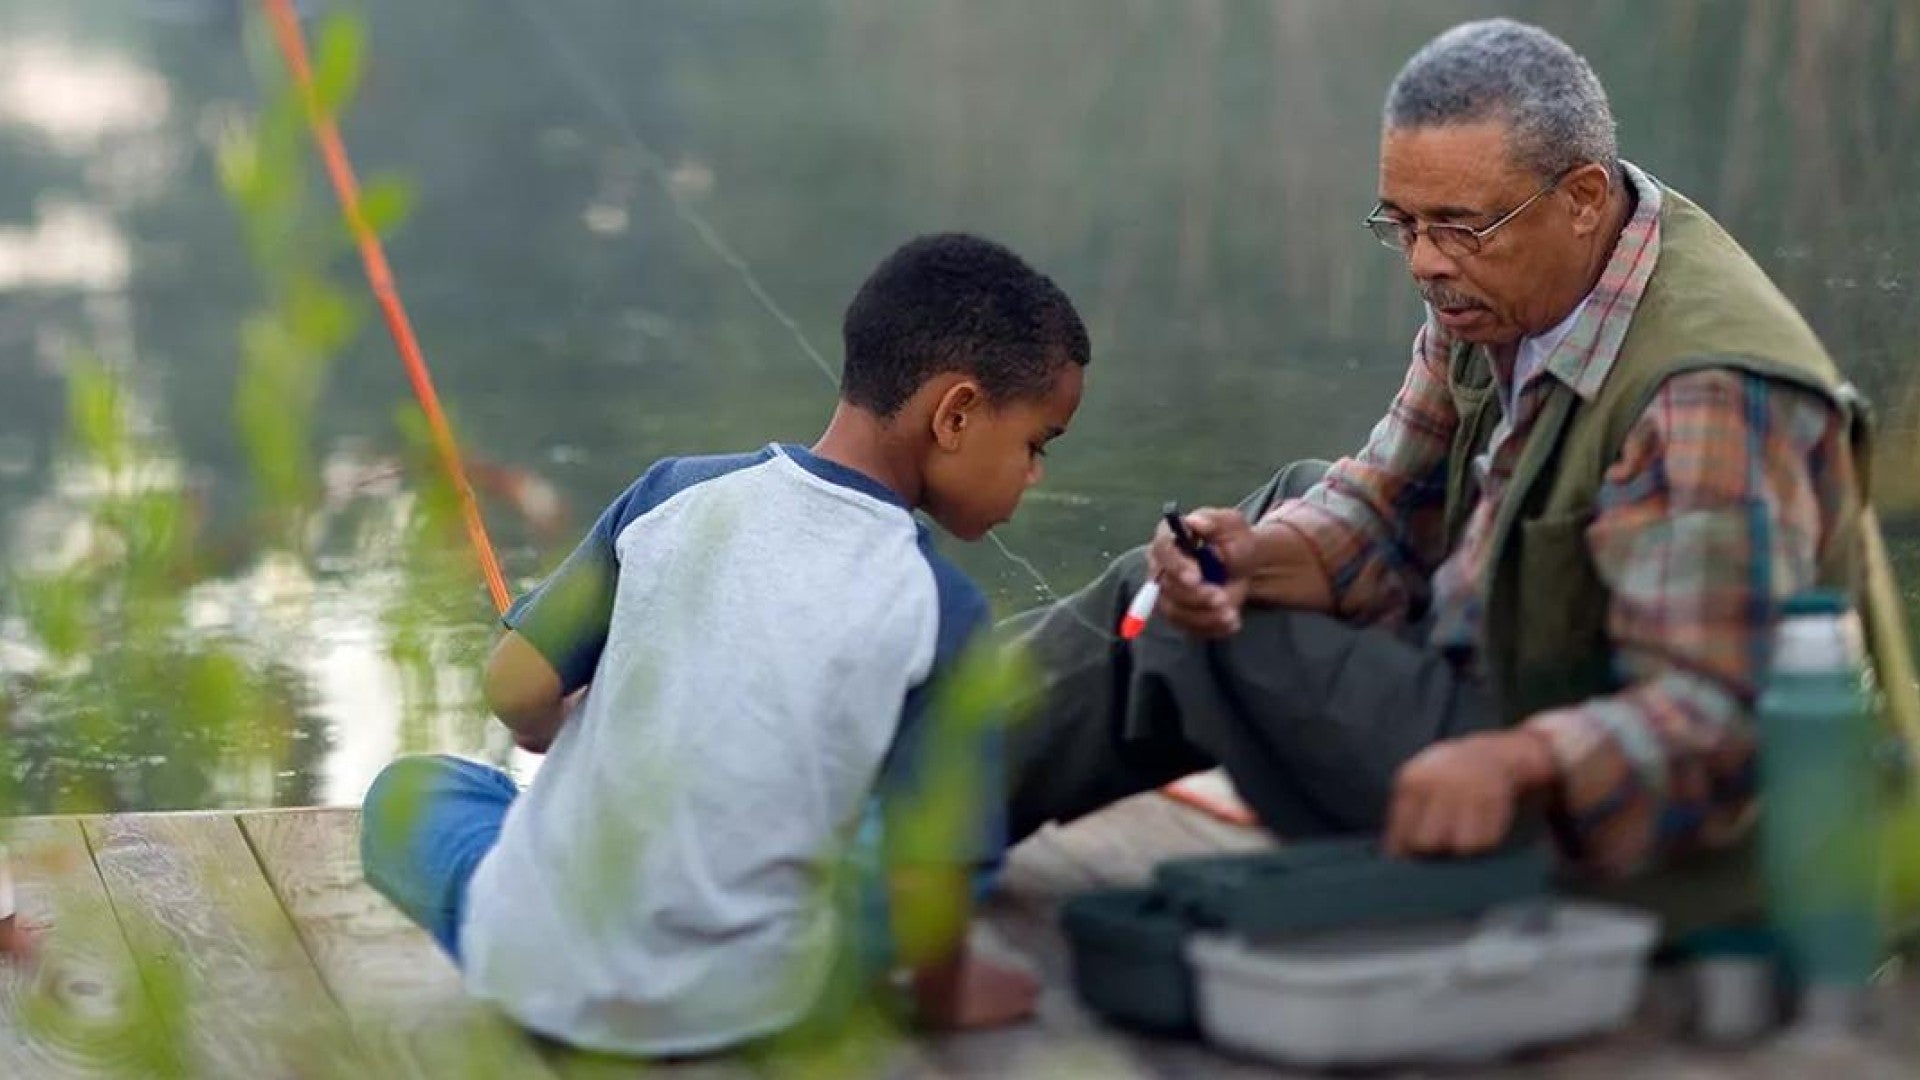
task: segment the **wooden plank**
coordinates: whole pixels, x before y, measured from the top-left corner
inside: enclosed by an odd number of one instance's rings
[[[359,811],[345,808],[245,813],[237,821],[269,884],[331,996],[346,1014],[359,1044],[381,1065],[381,1076],[419,1078],[489,1075],[541,1078],[553,1077],[531,1039],[500,1014],[465,995],[458,971],[434,941],[364,882],[358,850]]]
[[[0,964],[0,1077],[88,1078],[178,1072],[178,1063],[163,1044],[143,1043],[137,1027],[147,1002],[79,823],[70,817],[15,820],[7,827],[21,917],[48,929],[37,971]]]
[[[524,1033],[499,1014],[466,996],[457,970],[432,939],[365,884],[358,856],[359,811],[349,808],[248,812],[238,819],[269,882],[309,952],[322,979],[346,1013],[360,1042],[383,1063],[383,1075],[429,1077],[486,1075],[568,1078],[572,1080],[621,1080],[628,1077],[661,1077],[673,1080],[742,1080],[759,1075],[749,1064],[727,1057],[670,1061],[645,1061],[581,1052]]]
[[[145,984],[157,1004],[179,1002],[189,1074],[199,1077],[257,1080],[325,1075],[381,1075],[353,1039],[345,1018],[327,993],[232,816],[225,814],[154,814],[82,820],[97,865]]]

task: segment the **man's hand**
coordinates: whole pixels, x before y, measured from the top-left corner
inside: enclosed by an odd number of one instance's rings
[[[1025,970],[989,961],[966,950],[956,960],[954,969],[916,979],[916,990],[922,1022],[937,1029],[963,1031],[1003,1026],[1031,1017],[1036,1009],[1041,984]]]
[[[1242,608],[1247,598],[1249,563],[1254,554],[1255,540],[1252,527],[1237,510],[1208,508],[1188,512],[1183,519],[1194,535],[1212,547],[1228,571],[1228,580],[1223,586],[1205,582],[1197,562],[1179,550],[1166,524],[1159,524],[1148,552],[1149,571],[1161,584],[1158,614],[1189,634],[1209,639],[1229,636],[1240,629]]]
[[[1404,764],[1397,775],[1385,838],[1385,850],[1394,855],[1475,855],[1492,850],[1508,837],[1521,798],[1552,783],[1558,773],[1552,751],[1543,734],[1521,728],[1446,740],[1431,745]]]

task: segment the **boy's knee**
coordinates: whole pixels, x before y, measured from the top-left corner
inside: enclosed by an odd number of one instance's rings
[[[391,762],[376,776],[363,801],[360,844],[363,865],[377,865],[384,856],[402,851],[415,831],[431,792],[448,768],[448,759],[441,755],[410,755]]]
[[[396,759],[384,767],[371,784],[363,801],[363,814],[368,817],[385,816],[407,803],[417,803],[419,796],[431,787],[435,779],[446,771],[447,759],[442,755],[410,755]]]

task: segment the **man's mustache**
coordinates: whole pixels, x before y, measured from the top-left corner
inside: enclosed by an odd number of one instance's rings
[[[1471,308],[1481,308],[1486,306],[1475,298],[1443,284],[1419,285],[1419,292],[1425,302],[1434,308],[1446,310],[1457,310]]]

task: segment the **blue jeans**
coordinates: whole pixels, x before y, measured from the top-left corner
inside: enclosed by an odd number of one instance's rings
[[[458,929],[465,911],[468,885],[481,859],[495,844],[508,808],[520,792],[514,780],[501,770],[452,756],[424,755],[401,758],[389,764],[374,781],[364,801],[360,843],[361,859],[367,882],[423,928],[458,962]]]

